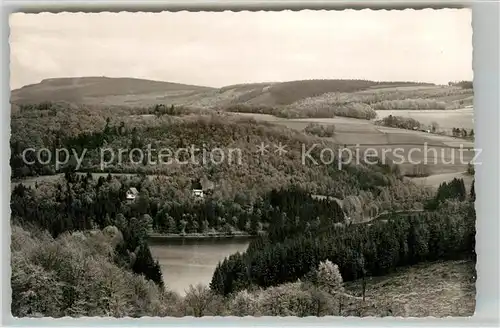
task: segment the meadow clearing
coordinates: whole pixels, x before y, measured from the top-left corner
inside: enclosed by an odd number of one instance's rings
[[[460,108],[462,109],[448,110],[376,110],[377,118],[381,119],[390,115],[397,116],[402,116],[415,119],[425,125],[430,125],[435,121],[438,125],[440,131],[448,132],[457,127],[461,129],[463,128],[469,131],[474,128],[474,112],[473,108]]]
[[[385,154],[387,160],[398,160],[394,153],[408,154],[412,150],[411,159],[415,161],[426,162],[429,173],[435,178],[428,180],[420,178],[414,181],[434,187],[438,186],[441,182],[450,180],[466,171],[468,162],[474,158],[474,142],[448,136],[432,134],[424,132],[377,126],[373,124],[373,121],[342,117],[328,118],[287,119],[265,114],[239,113],[231,114],[253,118],[260,121],[283,125],[289,128],[302,131],[311,123],[336,126],[334,137],[326,138],[340,145],[344,145],[354,150],[358,148],[361,154],[369,148],[375,149],[378,154]],[[452,111],[430,111],[426,116],[429,121],[440,120],[445,120],[444,114]],[[411,173],[414,165],[406,162],[401,165],[402,170],[407,173]],[[466,121],[470,111],[461,111],[461,120]],[[461,146],[465,149],[462,156],[463,162],[460,158],[459,150]],[[428,143],[425,149],[424,143]]]
[[[474,314],[475,304],[475,281],[474,262],[461,260],[459,261],[447,261],[421,264],[399,270],[390,275],[370,279],[367,284],[369,290],[366,294],[366,301],[361,311],[363,316],[379,315],[381,307],[387,309],[386,316],[423,317],[470,316]],[[355,295],[361,296],[362,282],[358,280],[346,284],[346,289]],[[353,306],[354,310],[348,311],[348,315],[356,315],[359,307]],[[347,304],[347,308],[352,307]]]

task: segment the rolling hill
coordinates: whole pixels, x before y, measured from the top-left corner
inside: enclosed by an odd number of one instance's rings
[[[37,103],[47,101],[63,101],[76,104],[124,105],[137,106],[147,106],[160,103],[185,105],[204,108],[223,107],[239,104],[265,106],[278,106],[289,105],[308,98],[321,96],[328,93],[341,92],[345,93],[365,90],[398,86],[419,86],[427,84],[408,82],[378,82],[363,80],[307,80],[283,82],[272,82],[231,85],[219,89],[200,86],[131,78],[85,77],[61,78],[46,79],[36,84],[28,85],[12,91],[11,96],[11,102],[15,104]]]
[[[201,99],[196,100],[187,104],[196,107],[228,107],[236,105],[257,106],[264,106],[271,107],[292,105],[303,100],[320,96],[331,93],[347,93],[372,89],[373,88],[383,88],[399,86],[433,86],[429,84],[409,82],[377,82],[365,80],[326,79],[324,80],[302,80],[282,82],[272,82],[239,84],[226,86],[215,91],[211,95],[207,94]]]
[[[120,105],[129,103],[133,104],[155,102],[161,102],[166,97],[188,97],[214,89],[206,87],[141,79],[129,78],[87,77],[79,77],[75,78],[61,78],[45,79],[39,83],[25,86],[11,92],[11,102],[17,104],[35,103],[47,101],[57,102],[62,101],[78,104],[93,104]]]

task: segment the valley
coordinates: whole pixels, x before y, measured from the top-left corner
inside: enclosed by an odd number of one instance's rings
[[[472,130],[471,90],[454,86],[353,80],[317,80],[248,84],[214,88],[138,79],[88,77],[46,80],[12,92],[11,185],[11,222],[15,231],[15,270],[26,272],[21,255],[41,262],[49,253],[68,258],[67,267],[78,268],[82,254],[96,256],[97,262],[84,265],[101,265],[121,279],[149,291],[146,299],[162,307],[155,310],[161,315],[253,315],[283,313],[297,315],[391,315],[435,315],[462,314],[471,312],[470,287],[461,294],[457,287],[469,278],[474,255],[472,245],[474,233],[474,177],[470,172],[474,149],[474,139],[450,135],[453,128]],[[391,116],[415,119],[423,125],[421,129],[403,129],[377,124],[378,119]],[[417,307],[421,298],[442,300],[446,285],[460,305],[455,307],[445,302],[431,311]],[[170,164],[153,163],[143,156],[150,148],[172,150],[179,156]],[[222,153],[234,148],[241,153],[242,162],[203,160],[203,151]],[[282,306],[273,302],[277,292],[293,300],[300,296],[312,303],[305,309]],[[317,281],[321,267],[346,282],[332,291]],[[55,154],[61,149],[70,149],[83,156],[81,162],[72,154],[62,165],[45,156]],[[210,304],[201,312],[189,302],[200,295],[210,298]],[[425,291],[400,286],[406,275],[414,277]],[[441,282],[430,282],[429,273],[448,271],[454,272]],[[370,279],[364,302],[359,291],[360,279]],[[122,150],[127,150],[124,162],[109,160]],[[339,151],[337,161],[325,161],[325,155]],[[432,132],[421,131],[433,123],[440,128]],[[93,287],[80,282],[77,288],[88,291]],[[107,258],[106,247],[112,247],[113,259]],[[29,163],[25,162],[26,148],[31,147]],[[72,244],[71,250],[63,250],[58,244]],[[73,312],[72,304],[57,314]],[[323,297],[319,309],[314,294]],[[411,106],[415,109],[377,109]],[[131,189],[138,193],[132,198],[126,198]],[[338,291],[353,302],[335,296]],[[168,302],[155,303],[158,295]],[[305,162],[304,149],[311,149]],[[435,105],[443,109],[423,109]],[[404,295],[414,295],[404,302]],[[187,151],[194,145],[198,151]]]

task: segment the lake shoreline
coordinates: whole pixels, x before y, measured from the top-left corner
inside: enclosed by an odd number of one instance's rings
[[[252,238],[247,238],[237,237],[235,238],[208,238],[198,239],[192,238],[176,239],[170,238],[159,240],[155,242],[148,241],[148,247],[150,250],[152,258],[159,263],[164,283],[167,289],[184,296],[190,285],[202,284],[208,287],[218,264],[226,258],[236,253],[243,253],[247,250]]]
[[[186,240],[202,240],[233,239],[250,239],[256,237],[256,235],[246,234],[238,233],[240,234],[222,234],[224,233],[207,235],[199,234],[183,234],[185,235],[177,234],[165,234],[153,233],[148,235],[148,240],[153,242],[157,241]]]

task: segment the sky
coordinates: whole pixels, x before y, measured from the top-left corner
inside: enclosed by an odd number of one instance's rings
[[[100,13],[16,14],[10,15],[11,89],[39,82],[45,78],[90,76],[131,77],[216,87],[240,83],[284,81],[308,79],[333,79],[350,78],[383,81],[415,81],[445,84],[449,81],[472,80],[472,40],[471,11],[467,9],[436,9],[396,11],[374,10],[251,12]]]

